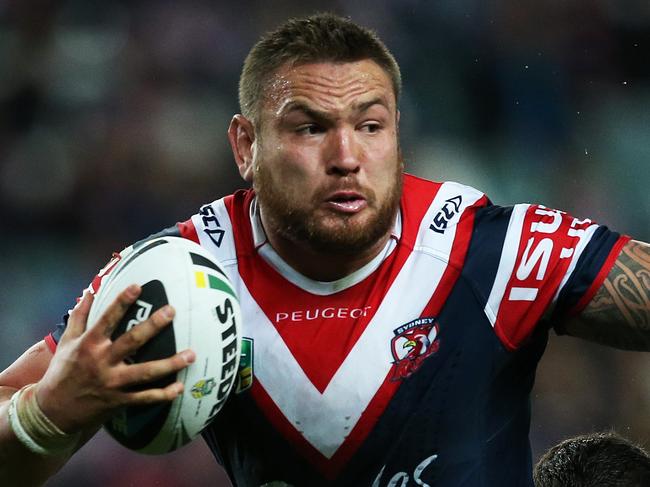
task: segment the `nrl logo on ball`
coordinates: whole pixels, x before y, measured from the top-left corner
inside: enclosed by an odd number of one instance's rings
[[[196,399],[200,399],[205,396],[210,394],[216,385],[216,381],[212,378],[208,378],[206,379],[202,379],[194,384],[191,390],[191,395]]]

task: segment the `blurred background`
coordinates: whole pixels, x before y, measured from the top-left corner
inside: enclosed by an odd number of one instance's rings
[[[438,0],[390,0],[322,2],[306,0],[170,1],[68,1],[0,0],[0,310],[0,369],[11,363],[23,350],[47,334],[114,251],[194,213],[199,206],[242,186],[225,137],[231,115],[237,111],[237,81],[243,58],[258,36],[287,18],[326,9],[336,11],[377,30],[401,64],[404,80],[401,139],[409,171],[429,178],[458,180],[484,190],[495,203],[537,202],[592,219],[643,240],[650,240],[650,3],[646,0]],[[566,337],[552,337],[541,365],[532,404],[534,415],[531,437],[535,458],[551,444],[576,433],[613,428],[643,445],[650,446],[650,355],[613,351]],[[101,434],[53,479],[48,486],[182,486],[229,485],[201,441],[165,457],[153,458],[132,454]]]

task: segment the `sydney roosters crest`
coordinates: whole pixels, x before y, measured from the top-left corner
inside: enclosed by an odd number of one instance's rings
[[[394,330],[395,335],[391,341],[391,348],[395,366],[391,380],[396,381],[407,377],[419,369],[425,359],[438,351],[440,344],[440,340],[437,336],[439,332],[439,326],[434,317],[424,317],[412,321],[399,327]]]

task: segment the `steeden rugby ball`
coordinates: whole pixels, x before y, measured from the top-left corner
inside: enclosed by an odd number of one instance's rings
[[[164,387],[178,380],[184,384],[184,392],[172,402],[123,408],[104,425],[109,434],[127,448],[146,454],[162,454],[174,450],[191,441],[209,424],[226,401],[237,376],[241,346],[240,325],[241,317],[238,299],[232,285],[220,264],[197,243],[178,237],[160,237],[140,244],[122,253],[121,259],[104,279],[91,308],[88,322],[91,327],[115,297],[129,285],[135,283],[141,286],[142,292],[137,301],[129,309],[112,335],[113,340],[146,319],[157,309],[168,303],[174,307],[176,312],[173,322],[143,346],[128,360],[139,363],[168,357],[190,347],[196,354],[196,361],[178,373],[138,387],[143,388]]]

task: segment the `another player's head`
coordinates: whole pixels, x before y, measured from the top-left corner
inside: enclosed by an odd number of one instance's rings
[[[595,433],[568,439],[549,449],[540,459],[535,467],[533,476],[536,487],[643,487],[650,486],[650,457],[643,449],[614,433]]]
[[[264,35],[252,49],[244,64],[239,89],[242,114],[234,117],[229,130],[229,137],[241,175],[252,184],[258,195],[267,232],[286,241],[316,250],[345,254],[372,251],[390,231],[397,211],[401,189],[402,164],[398,141],[398,101],[401,88],[400,72],[394,58],[374,33],[344,18],[329,14],[319,14],[309,17],[290,20],[274,31]]]

